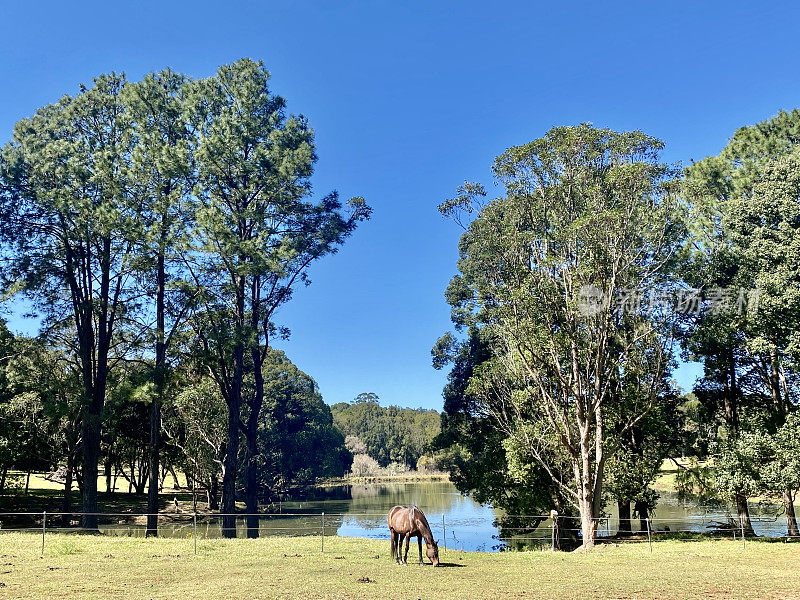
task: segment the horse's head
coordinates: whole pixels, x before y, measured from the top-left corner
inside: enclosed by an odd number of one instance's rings
[[[437,567],[439,565],[438,546],[438,541],[433,541],[431,545],[426,545],[426,554],[428,558],[432,561],[434,567]]]

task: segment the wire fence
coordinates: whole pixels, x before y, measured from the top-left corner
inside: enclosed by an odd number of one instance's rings
[[[123,512],[111,513],[45,512],[0,512],[0,534],[15,532],[33,532],[41,534],[41,554],[45,552],[48,534],[93,533],[114,536],[146,537],[148,517],[156,517],[159,536],[193,541],[194,554],[198,553],[198,540],[231,537],[246,537],[257,532],[257,536],[319,536],[321,553],[325,551],[325,537],[337,534],[341,526],[349,520],[356,519],[370,523],[369,537],[390,538],[383,513],[354,513],[298,512],[256,513],[180,512],[155,514]],[[596,544],[645,543],[652,554],[654,541],[663,540],[692,541],[712,539],[740,540],[744,548],[749,538],[764,537],[796,542],[800,536],[788,534],[788,528],[775,528],[780,516],[770,517],[761,516],[751,517],[749,524],[734,515],[721,515],[713,514],[672,518],[632,518],[600,517],[590,521],[596,531]],[[554,550],[581,543],[584,531],[580,516],[548,515],[500,515],[491,523],[499,532],[486,543],[498,543],[494,549],[527,548],[549,548]],[[429,516],[431,532],[439,542],[440,551],[465,549],[462,536],[472,533],[478,524],[475,520],[455,520],[448,522],[445,514]],[[80,522],[86,517],[93,517],[97,524],[96,528],[87,529]],[[755,535],[762,524],[769,524],[770,535]]]

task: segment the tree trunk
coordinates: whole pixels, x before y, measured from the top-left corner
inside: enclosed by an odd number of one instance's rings
[[[219,480],[215,475],[212,479],[211,485],[208,491],[208,509],[214,511],[219,510]]]
[[[148,491],[146,537],[158,536],[159,484],[159,454],[161,419],[161,391],[157,382],[157,390],[151,406],[150,417],[149,467],[149,482]]]
[[[4,465],[1,472],[0,473],[0,494],[2,494],[5,488],[5,484],[8,470],[8,466]]]
[[[81,524],[84,529],[98,531],[98,518],[96,514],[98,512],[97,491],[98,465],[101,431],[100,412],[90,408],[84,418],[83,431],[83,457],[82,476],[83,480],[82,495],[82,514]]]
[[[740,429],[740,420],[738,412],[739,389],[738,387],[736,369],[736,360],[732,349],[729,349],[728,362],[729,367],[728,372],[729,381],[724,398],[725,421],[733,436],[738,436]],[[749,513],[747,498],[741,491],[734,494],[740,526],[744,531],[745,536],[755,536]]]
[[[29,469],[27,472],[26,478],[26,482],[24,494],[25,495],[27,496],[29,491],[29,487],[31,472]]]
[[[794,499],[796,492],[792,490],[785,490],[783,493],[783,501],[786,513],[787,523],[788,535],[794,537],[800,536],[800,530],[799,532],[794,506]]]
[[[262,368],[263,364],[261,346],[256,343],[251,348],[251,358],[253,362],[255,387],[254,392],[249,402],[250,409],[246,426],[247,450],[246,458],[247,462],[246,480],[247,528],[247,538],[259,538],[258,497],[259,485],[258,444],[258,424],[264,398],[264,384]],[[257,308],[253,310],[252,321],[253,329],[257,330],[259,316],[257,292],[257,285],[253,285],[253,305]]]
[[[230,396],[228,400],[228,439],[224,467],[222,490],[222,535],[226,538],[236,538],[236,482],[238,466],[238,457],[240,426],[240,416],[243,378],[244,374],[244,344],[239,340],[234,349],[234,372]],[[243,295],[241,301],[241,312],[243,315]]]
[[[144,495],[148,480],[148,476],[147,473],[140,473],[139,477],[134,481],[134,486],[136,495]],[[144,468],[145,470],[150,465],[145,465]]]
[[[248,431],[247,448],[246,491],[246,496],[247,514],[246,520],[247,528],[247,537],[252,539],[259,538],[258,496],[259,480],[259,470],[256,458],[257,454],[257,440],[255,435],[249,435],[253,432]]]
[[[222,535],[226,538],[236,538],[236,482],[238,466],[238,455],[241,418],[242,395],[244,376],[244,362],[245,346],[243,329],[246,323],[245,298],[245,279],[243,275],[238,275],[237,279],[236,300],[236,334],[237,338],[233,351],[233,375],[227,400],[228,410],[228,439],[224,467],[222,491]]]
[[[640,531],[646,532],[648,529],[649,508],[646,502],[638,501],[634,502],[634,513],[638,516],[640,523]]]
[[[739,523],[744,532],[744,536],[756,536],[750,518],[748,504],[746,496],[741,493],[734,494],[737,507],[737,512],[739,519]]]
[[[70,450],[67,455],[67,461],[65,477],[63,501],[62,506],[62,526],[67,527],[71,526],[71,506],[74,462],[73,452]]]
[[[98,361],[97,372],[90,403],[86,408],[82,426],[83,433],[82,438],[83,457],[82,466],[82,477],[83,481],[82,494],[82,527],[87,530],[98,531],[98,469],[102,430],[102,413],[104,404],[106,387],[106,380],[105,357],[102,362]]]
[[[182,489],[177,475],[173,466],[170,466],[168,469],[172,477],[174,482],[174,486],[175,490],[179,490]],[[187,478],[187,483],[189,479],[188,475],[187,474],[186,480]]]
[[[227,451],[224,463],[224,468],[222,490],[222,535],[226,538],[236,538],[235,500],[239,430],[239,408],[238,403],[232,403],[228,412],[228,436]]]
[[[112,480],[113,474],[113,461],[112,454],[113,446],[109,443],[108,454],[106,460],[104,464],[104,472],[106,480],[106,492],[109,496],[114,492]]]
[[[156,281],[157,286],[156,301],[156,349],[154,379],[156,390],[151,407],[150,416],[149,463],[149,480],[146,536],[158,536],[158,494],[161,415],[161,408],[165,385],[166,375],[165,314],[165,288],[166,276],[164,251],[158,253]]]
[[[265,338],[263,348],[259,341],[258,333],[261,329],[260,278],[255,276],[250,285],[251,306],[250,327],[255,338],[250,345],[250,352],[253,369],[254,388],[253,393],[248,399],[249,411],[245,432],[247,441],[246,472],[247,538],[259,538],[258,504],[260,477],[258,459],[258,429],[259,419],[264,400],[264,382],[262,370],[266,348],[269,340]]]
[[[582,499],[579,503],[581,520],[582,544],[582,548],[592,548],[595,544],[597,535],[598,521],[594,514],[593,503]]]
[[[621,500],[617,500],[618,508],[618,535],[623,536],[632,534],[631,523],[631,507],[629,499],[625,501]]]

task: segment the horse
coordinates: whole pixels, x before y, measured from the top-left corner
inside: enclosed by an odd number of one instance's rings
[[[439,565],[438,544],[433,538],[431,529],[423,512],[414,505],[409,507],[395,506],[388,512],[387,520],[391,537],[391,557],[396,559],[397,564],[406,564],[411,536],[417,536],[419,551],[419,563],[424,564],[422,553],[422,539],[424,538],[426,545],[426,555],[435,567]],[[405,538],[405,555],[401,559],[403,540]]]

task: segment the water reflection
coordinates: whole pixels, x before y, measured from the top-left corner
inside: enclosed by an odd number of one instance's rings
[[[375,484],[322,488],[306,493],[303,497],[266,507],[267,512],[279,513],[259,519],[260,535],[305,535],[322,536],[324,511],[324,534],[386,540],[388,552],[388,531],[385,516],[393,505],[415,504],[425,512],[435,537],[442,548],[464,550],[498,551],[509,544],[550,545],[550,520],[545,521],[534,531],[527,530],[523,533],[506,527],[503,538],[495,525],[496,513],[490,506],[480,505],[467,496],[461,495],[451,482],[440,482]],[[651,520],[653,531],[690,532],[710,532],[709,526],[726,523],[732,515],[728,507],[680,501],[675,494],[663,493]],[[776,506],[751,504],[754,530],[758,535],[781,536],[786,534],[785,520]],[[159,527],[162,537],[192,537],[194,531],[190,513],[172,517]],[[201,538],[216,538],[221,536],[219,518],[198,518],[197,535]],[[121,523],[117,526],[105,527],[107,534],[143,536],[144,528]],[[617,528],[617,517],[615,507],[600,525],[600,535],[615,535]],[[240,538],[246,535],[244,519],[237,519],[237,533]],[[635,520],[632,527],[637,530],[639,522]]]

